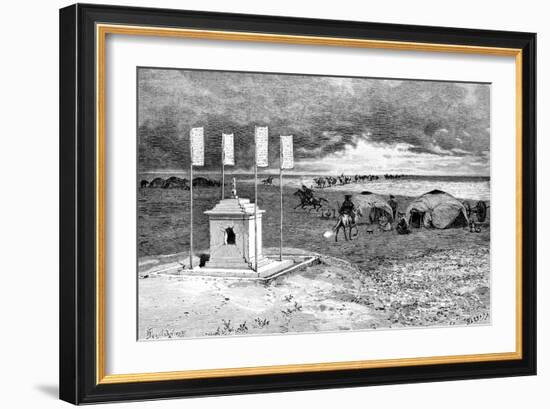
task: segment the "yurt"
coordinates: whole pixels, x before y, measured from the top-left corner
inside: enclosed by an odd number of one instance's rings
[[[361,213],[362,219],[368,223],[377,223],[380,217],[383,215],[387,217],[388,221],[393,221],[392,209],[384,198],[372,192],[364,191],[359,196],[354,196],[353,200]]]
[[[405,218],[410,227],[434,227],[440,229],[444,229],[449,227],[468,226],[468,218],[466,210],[464,206],[460,201],[450,194],[439,190],[433,190],[418,197],[410,203],[406,211]]]

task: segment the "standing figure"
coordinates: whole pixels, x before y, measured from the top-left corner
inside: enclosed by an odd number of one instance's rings
[[[397,220],[396,219],[398,204],[393,195],[389,195],[390,199],[389,199],[388,203],[392,210],[392,214],[393,220]]]
[[[231,197],[234,199],[238,199],[236,187],[236,179],[234,176],[232,180],[232,184]]]

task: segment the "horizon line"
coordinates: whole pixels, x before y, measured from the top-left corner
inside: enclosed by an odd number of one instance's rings
[[[399,176],[409,176],[432,177],[442,176],[449,177],[477,177],[490,178],[490,174],[448,174],[442,173],[434,174],[418,173],[384,172],[375,172],[371,173],[365,172],[304,172],[302,171],[292,172],[292,170],[285,169],[284,175],[307,176],[338,176],[343,174],[348,176],[359,175],[363,175],[382,176],[386,175]],[[189,173],[189,169],[169,169],[165,170],[138,170],[137,174],[171,174],[176,173],[180,174],[184,173],[185,174]],[[225,174],[246,175],[254,175],[254,170],[241,170],[231,171],[226,167]],[[201,167],[194,167],[194,173],[209,174],[221,174],[221,170],[201,170]],[[258,167],[258,174],[279,174],[279,169],[270,168],[263,171]]]

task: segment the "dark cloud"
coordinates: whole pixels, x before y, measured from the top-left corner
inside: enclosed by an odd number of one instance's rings
[[[138,73],[139,156],[140,170],[176,169],[188,166],[189,151],[188,138],[190,127],[204,126],[206,138],[206,168],[220,167],[221,132],[234,132],[236,147],[235,154],[238,167],[246,169],[252,166],[254,125],[267,125],[270,129],[270,158],[273,165],[278,164],[278,135],[294,134],[296,161],[316,159],[356,146],[362,140],[385,145],[407,144],[411,153],[475,157],[486,162],[489,148],[490,85],[418,81],[391,81],[374,79],[345,78],[180,70],[140,69]]]

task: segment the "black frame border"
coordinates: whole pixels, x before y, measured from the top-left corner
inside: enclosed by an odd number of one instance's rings
[[[60,399],[74,404],[214,395],[273,392],[420,382],[529,375],[536,375],[536,77],[536,34],[530,33],[389,24],[159,9],[77,4],[60,9],[60,148],[60,334]],[[96,150],[95,23],[120,24],[312,36],[509,48],[522,49],[522,95],[522,229],[523,233],[522,248],[522,358],[518,360],[430,365],[285,374],[261,375],[168,381],[109,384],[96,384]]]

